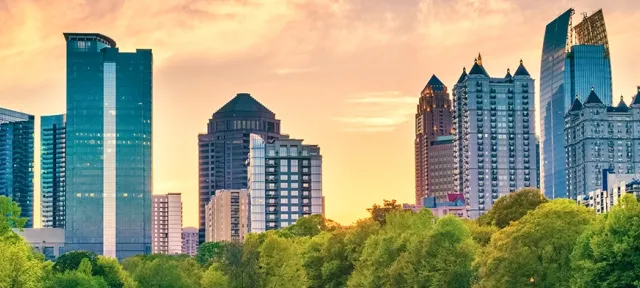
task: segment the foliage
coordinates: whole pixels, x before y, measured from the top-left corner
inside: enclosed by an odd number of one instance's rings
[[[525,188],[499,198],[493,205],[492,209],[483,215],[477,220],[479,224],[487,226],[493,225],[501,229],[507,227],[511,222],[516,221],[525,216],[528,212],[533,210],[540,205],[546,203],[547,199],[541,194],[539,190],[530,188]]]
[[[270,288],[283,287],[290,285],[292,283],[296,283],[303,287],[306,282],[306,277],[301,257],[302,247],[307,239],[303,238],[292,239],[277,236],[276,233],[269,233],[260,248],[260,272],[264,280],[264,287]]]
[[[280,236],[289,237],[311,237],[315,236],[319,234],[323,231],[332,231],[340,227],[338,223],[332,220],[327,219],[323,216],[318,214],[307,216],[301,218],[296,221],[296,223],[283,229],[279,232]]]
[[[621,202],[608,214],[600,215],[595,223],[580,237],[572,254],[573,274],[572,287],[638,287],[640,279],[640,205],[635,197],[628,194],[623,197]]]
[[[262,280],[259,271],[259,262],[260,254],[259,249],[263,242],[267,233],[260,234],[250,234],[246,237],[244,243],[230,242],[225,242],[223,249],[223,256],[219,263],[219,269],[229,278],[229,287],[232,288],[240,287],[244,288],[255,287],[262,287]]]
[[[205,242],[200,245],[197,251],[196,260],[199,264],[203,266],[207,266],[211,264],[215,260],[219,259],[221,257],[223,249],[223,242]]]
[[[27,218],[20,218],[21,211],[20,207],[8,197],[4,196],[0,196],[0,236],[3,236],[11,231],[12,228],[22,229],[27,221]]]
[[[43,279],[45,274],[45,269],[49,266],[43,262],[44,257],[34,252],[29,245],[19,238],[14,238],[6,235],[0,237],[0,287],[41,287],[43,283]],[[6,219],[1,221],[7,221]]]
[[[218,265],[211,265],[203,275],[201,282],[201,286],[204,288],[225,288],[229,286],[229,282],[228,278],[224,273],[220,271]]]
[[[59,256],[55,263],[53,267],[54,271],[61,273],[69,271],[77,270],[84,259],[88,260],[92,267],[97,267],[97,254],[93,252],[85,251],[71,251]]]
[[[97,265],[94,270],[94,274],[101,276],[105,280],[109,287],[114,288],[118,288],[122,287],[127,288],[133,288],[137,286],[130,274],[123,269],[116,259],[102,256],[97,256]]]
[[[199,287],[202,275],[202,270],[195,260],[186,255],[174,255],[152,254],[150,255],[140,255],[125,259],[123,266],[127,272],[131,273],[138,287]]]
[[[493,234],[500,230],[494,226],[483,226],[479,225],[476,221],[466,219],[462,221],[467,227],[470,230],[472,238],[474,242],[483,247],[489,243]]]
[[[66,271],[68,272],[54,274],[46,283],[43,287],[50,288],[105,288],[109,287],[103,278],[98,276],[93,276],[77,271]]]
[[[570,255],[573,250],[576,240],[590,224],[594,218],[593,211],[578,205],[573,201],[565,199],[559,199],[541,205],[518,221],[493,235],[489,244],[479,258],[477,262],[479,273],[479,287],[523,287],[532,283],[539,287],[568,287],[571,276],[571,270]]]
[[[402,210],[402,206],[395,201],[397,200],[388,200],[384,199],[382,206],[375,204],[370,208],[366,209],[370,214],[372,219],[382,225],[384,225],[386,221],[386,215],[393,211],[397,211]]]

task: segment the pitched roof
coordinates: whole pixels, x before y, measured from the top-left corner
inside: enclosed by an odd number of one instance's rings
[[[571,112],[578,111],[582,110],[583,106],[578,97],[576,97],[571,107],[568,112]]]
[[[433,91],[443,91],[445,90],[445,86],[439,78],[434,74],[430,79],[426,85],[425,88],[425,89],[430,86]]]
[[[488,77],[490,77],[489,76],[485,69],[478,63],[477,59],[476,58],[475,62],[468,75],[484,75]]]
[[[514,75],[515,76],[530,76],[530,75],[526,68],[524,67],[523,62],[524,61],[520,60],[520,63]]]
[[[507,73],[504,78],[508,79],[512,78],[512,76],[510,72],[510,69],[507,69]]]
[[[593,88],[591,88],[591,91],[584,104],[603,104],[603,103],[599,97],[598,97]]]
[[[632,105],[640,105],[640,86],[638,86],[637,89],[638,91],[631,104]]]
[[[630,110],[624,101],[622,95],[620,98],[620,102],[619,102],[617,107],[611,106],[607,107],[607,111],[610,112],[627,112]]]
[[[465,80],[467,76],[466,67],[463,67],[463,72],[460,77],[456,83],[456,84],[461,83]]]
[[[255,99],[248,93],[238,93],[235,97],[214,113],[213,116],[221,117],[240,116],[252,115],[259,116],[263,115],[269,117],[275,117],[275,114]]]

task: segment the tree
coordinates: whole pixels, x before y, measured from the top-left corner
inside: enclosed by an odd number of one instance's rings
[[[524,287],[528,285],[536,287],[568,287],[571,276],[571,265],[570,256],[577,239],[594,219],[593,211],[578,205],[574,201],[566,199],[558,199],[541,205],[516,222],[494,234],[489,244],[479,258],[477,262],[480,281],[478,287]]]
[[[78,271],[69,271],[62,273],[56,273],[52,275],[51,279],[47,280],[45,285],[38,287],[55,288],[105,288],[109,287],[102,277],[98,277],[85,274]]]
[[[375,235],[380,232],[381,227],[379,223],[371,218],[363,219],[357,221],[355,226],[352,227],[347,230],[344,241],[345,243],[346,256],[350,263],[355,264],[360,258],[364,247],[366,242],[371,236]]]
[[[223,242],[206,242],[199,246],[196,256],[196,261],[201,265],[205,267],[209,265],[215,260],[219,260],[222,254],[223,250]]]
[[[280,236],[289,237],[306,237],[304,236],[312,237],[318,234],[323,231],[332,231],[341,226],[333,220],[327,219],[323,216],[318,214],[313,215],[307,216],[301,218],[296,221],[296,223],[281,230],[280,231]]]
[[[635,197],[627,194],[622,199],[609,213],[600,215],[595,223],[581,235],[572,254],[573,278],[571,282],[573,287],[638,287],[640,279],[640,205]]]
[[[371,218],[379,223],[379,224],[384,225],[386,221],[385,219],[387,214],[393,211],[397,211],[402,210],[402,206],[396,203],[396,200],[388,200],[384,199],[382,206],[375,204],[370,208],[366,210],[371,214]]]
[[[103,256],[97,256],[97,265],[94,270],[94,274],[101,276],[105,280],[109,287],[114,288],[132,288],[136,287],[136,284],[129,273],[125,271],[115,258],[110,258]]]
[[[344,229],[328,232],[324,231],[307,242],[303,250],[302,256],[308,287],[344,287],[355,265],[349,260],[344,240],[347,233]]]
[[[204,288],[224,288],[229,287],[229,281],[227,277],[222,273],[216,265],[211,265],[203,275],[201,282],[201,286]]]
[[[97,254],[93,252],[87,251],[72,251],[64,254],[58,257],[53,267],[54,271],[61,273],[73,270],[77,270],[79,266],[83,259],[87,259],[93,268],[97,266]]]
[[[477,219],[478,223],[487,226],[491,225],[496,226],[501,229],[507,227],[511,222],[516,221],[525,216],[528,212],[533,210],[540,205],[546,203],[548,200],[541,194],[539,190],[530,188],[525,188],[504,196],[498,199],[493,205],[492,209]]]
[[[305,238],[300,238],[294,239],[279,237],[274,233],[270,233],[260,248],[260,271],[264,280],[264,287],[270,288],[285,287],[294,283],[301,287],[305,287],[306,279],[301,256],[300,256]]]
[[[5,234],[5,236],[0,237],[0,287],[41,287],[43,283],[44,271],[47,267],[47,263],[43,263],[43,256],[33,251],[31,247],[20,238],[16,239]]]
[[[470,230],[472,238],[474,242],[483,247],[489,243],[492,236],[494,234],[500,229],[494,226],[483,226],[479,225],[476,221],[466,219],[462,221],[467,227]]]
[[[178,288],[189,287],[180,271],[180,267],[178,263],[174,261],[166,261],[166,259],[156,259],[149,262],[144,262],[136,271],[133,276],[140,287],[151,288],[160,288],[167,287]]]
[[[92,266],[88,259],[87,258],[83,258],[85,259],[82,259],[78,267],[77,272],[85,275],[90,276],[92,275]]]
[[[217,266],[228,278],[230,288],[243,288],[262,287],[262,280],[259,269],[260,247],[268,235],[273,232],[266,232],[268,233],[250,234],[246,236],[244,243],[230,242],[225,242],[223,248],[223,255]]]
[[[20,207],[8,197],[4,196],[0,196],[0,236],[3,236],[11,231],[12,228],[22,229],[28,219],[20,217],[21,211]]]

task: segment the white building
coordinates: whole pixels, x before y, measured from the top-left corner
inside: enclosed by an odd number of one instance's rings
[[[586,194],[578,195],[577,200],[578,204],[583,205],[589,208],[594,208],[597,214],[609,212],[620,200],[625,194],[632,194],[636,197],[640,196],[640,174],[614,174],[606,170],[602,172],[604,181],[602,189],[598,189],[591,191]]]
[[[24,228],[22,232],[18,229],[13,229],[14,232],[20,236],[34,248],[44,255],[46,260],[54,260],[64,253],[65,235],[64,229],[60,228]]]
[[[198,241],[198,228],[192,227],[183,227],[182,230],[182,254],[187,254],[193,256],[197,255]]]
[[[164,195],[153,195],[152,220],[152,253],[171,254],[182,254],[182,205],[180,193],[171,193]]]

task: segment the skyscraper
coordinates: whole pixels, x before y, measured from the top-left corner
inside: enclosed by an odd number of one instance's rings
[[[7,196],[17,203],[21,210],[21,217],[28,218],[24,227],[29,228],[33,227],[33,173],[34,151],[34,116],[2,108],[0,108],[0,196]]]
[[[246,163],[249,152],[249,138],[251,133],[260,135],[268,141],[280,137],[280,120],[275,118],[275,114],[268,109],[250,95],[246,93],[240,93],[212,115],[207,127],[207,134],[198,134],[199,150],[199,212],[200,228],[199,239],[200,243],[205,242],[205,224],[206,218],[205,207],[217,190],[226,189],[247,189],[247,168]]]
[[[319,146],[302,144],[303,140],[289,139],[279,139],[271,141],[266,141],[260,135],[252,134],[250,139],[249,172],[250,222],[250,232],[262,232],[286,227],[296,222],[298,218],[310,215],[323,213],[322,178],[322,158]]]
[[[218,190],[215,195],[211,197],[211,201],[206,206],[206,242],[231,241],[244,241],[245,234],[248,233],[249,223],[249,203],[247,190]]]
[[[192,256],[196,256],[199,242],[198,239],[198,228],[194,227],[183,227],[182,230],[182,254],[186,254]]]
[[[65,228],[65,190],[66,172],[65,168],[66,148],[66,119],[64,114],[62,115],[41,116],[41,123],[41,214],[42,226],[46,228]]]
[[[152,220],[153,230],[152,237],[152,252],[163,254],[182,254],[182,202],[180,193],[170,193],[165,195],[153,195]]]
[[[490,77],[482,64],[480,56],[468,74],[464,71],[454,89],[454,113],[453,117],[454,133],[454,156],[456,193],[464,194],[469,217],[475,219],[489,210],[498,198],[521,188],[537,186],[536,167],[537,158],[535,128],[534,81],[521,61],[514,74],[507,68],[507,74],[501,78]]]
[[[121,259],[138,254],[151,253],[152,143],[153,58],[151,50],[139,49],[131,53],[120,52],[114,40],[104,35],[92,33],[64,33],[67,47],[67,61],[66,196],[65,250],[86,250]]]
[[[447,88],[434,74],[422,90],[417,109],[415,125],[415,188],[416,205],[422,205],[422,197],[431,196],[437,197],[443,201],[453,189],[453,185],[448,185],[451,187],[441,187],[445,183],[451,183],[453,178],[452,174],[432,175],[433,168],[431,167],[430,150],[431,145],[440,136],[447,136],[451,134],[452,122],[451,117],[451,102]],[[448,148],[453,154],[453,148],[450,144]],[[442,146],[446,143],[437,142]]]
[[[597,189],[605,188],[606,180],[604,171],[609,171],[621,177],[625,175],[633,175],[640,174],[640,112],[640,87],[638,87],[638,93],[629,107],[621,98],[617,106],[605,105],[595,91],[591,91],[584,103],[576,98],[565,118],[565,147],[567,163],[566,181],[567,185],[567,197],[576,200],[578,195],[588,195],[588,193]]]
[[[574,9],[569,9],[546,26],[542,52],[539,101],[541,125],[540,129],[541,141],[542,190],[547,198],[567,197],[566,190],[566,161],[564,147],[564,116],[569,109],[575,95],[579,95],[581,101],[584,102],[589,94],[591,87],[595,87],[595,91],[606,104],[611,104],[612,98],[611,70],[609,45],[602,10],[598,11],[589,17],[585,14],[582,22],[572,28]]]

